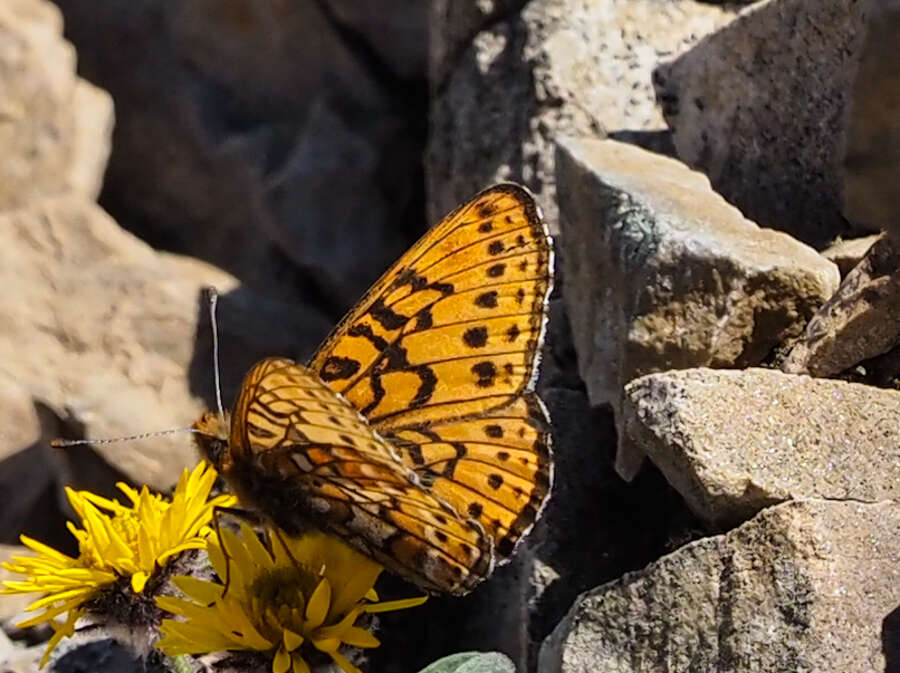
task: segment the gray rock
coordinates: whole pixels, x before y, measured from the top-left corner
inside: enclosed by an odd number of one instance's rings
[[[870,247],[862,261],[847,274],[836,293],[814,315],[782,364],[782,370],[791,373],[808,373],[814,376],[831,376],[863,361],[888,352],[896,345],[900,336],[900,255],[898,247],[890,236],[882,236]]]
[[[870,235],[862,237],[837,241],[821,252],[822,256],[836,264],[843,278],[861,261],[877,239],[879,235]]]
[[[850,94],[843,165],[844,214],[851,222],[887,230],[900,245],[900,191],[897,187],[900,182],[900,122],[897,117],[900,106],[900,70],[896,66],[896,39],[900,31],[900,6],[892,0],[870,0],[865,35],[858,72]]]
[[[564,295],[571,321],[579,368],[593,404],[610,404],[618,411],[623,387],[632,378],[657,371],[701,366],[742,367],[760,363],[783,339],[798,335],[806,321],[836,289],[840,278],[834,265],[784,233],[759,228],[709,188],[708,179],[677,161],[614,141],[568,139],[560,143],[557,160],[561,231],[560,252],[567,285]],[[634,477],[644,454],[621,434],[616,468],[625,479]]]
[[[418,0],[382,0],[362,3],[355,0],[326,0],[326,4],[339,22],[355,35],[361,37],[376,56],[398,77],[405,80],[425,79],[428,44],[427,34],[429,5]]]
[[[866,503],[813,500],[787,503],[766,510],[729,534],[697,541],[639,571],[583,594],[542,647],[538,673],[636,673],[660,669],[672,673],[746,673],[764,671],[815,671],[819,673],[866,673],[897,670],[897,606],[900,601],[900,506],[896,502]]]
[[[606,132],[654,132],[664,128],[651,86],[651,71],[660,60],[671,57],[729,19],[731,11],[693,1],[613,0],[583,2],[572,0],[539,0],[514,6],[507,2],[439,3],[432,14],[432,34],[437,36],[432,57],[433,86],[432,119],[426,168],[429,215],[434,219],[489,183],[509,178],[528,185],[538,196],[552,230],[556,225],[554,143],[561,135],[604,136]]]
[[[769,0],[749,6],[738,18],[673,61],[658,68],[653,80],[680,159],[706,173],[717,191],[760,225],[783,230],[818,248],[851,230],[841,213],[842,170],[841,164],[850,89],[854,80],[865,27],[868,0]]]
[[[79,49],[80,70],[114,95],[118,122],[101,202],[115,218],[155,246],[199,257],[228,271],[253,290],[289,301],[318,303],[338,316],[384,269],[393,254],[423,228],[421,186],[422,118],[426,104],[423,84],[411,91],[389,71],[372,64],[357,18],[324,2],[259,3],[252,0],[179,2],[99,0],[88,7],[78,0],[60,0],[68,35]],[[296,201],[273,191],[273,185],[293,189],[309,180],[310,168],[317,160],[328,164],[315,185],[327,178],[329,187],[317,189],[314,209],[300,192]],[[327,246],[335,229],[326,217],[334,212],[343,218],[337,229],[347,236],[342,247],[367,250],[348,265]],[[316,111],[324,107],[336,121],[325,125]],[[363,213],[349,221],[348,203]],[[408,3],[409,12],[422,13],[421,3]],[[426,33],[417,33],[424,52]],[[343,170],[335,170],[335,157]]]
[[[339,307],[352,305],[369,285],[405,251],[407,242],[396,229],[376,225],[391,222],[396,206],[378,186],[383,160],[379,148],[323,99],[312,105],[291,149],[279,169],[266,177],[262,185],[266,210],[269,214],[267,234],[298,267],[316,270],[316,281]],[[323,197],[338,191],[347,193],[343,198]]]
[[[632,442],[642,447],[696,514],[714,527],[722,528],[742,522],[770,504],[803,498],[846,499],[858,501],[900,500],[900,392],[848,382],[789,375],[773,370],[753,368],[740,371],[693,369],[648,375],[632,381],[626,388],[623,415],[624,431]]]

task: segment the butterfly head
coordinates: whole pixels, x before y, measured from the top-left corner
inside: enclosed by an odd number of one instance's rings
[[[228,460],[228,447],[229,427],[228,418],[223,419],[219,414],[212,412],[205,412],[192,426],[195,438],[202,454],[208,460],[222,473],[223,464]]]

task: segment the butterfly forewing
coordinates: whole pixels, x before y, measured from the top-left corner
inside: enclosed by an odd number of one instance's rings
[[[508,402],[533,382],[536,355],[540,346],[552,273],[552,254],[548,236],[532,198],[521,186],[501,185],[485,191],[449,215],[425,235],[378,282],[318,350],[310,365],[334,391],[340,392],[375,425],[383,419],[388,426],[403,424],[397,414],[419,422],[480,413]],[[428,407],[443,407],[432,413],[416,411]]]

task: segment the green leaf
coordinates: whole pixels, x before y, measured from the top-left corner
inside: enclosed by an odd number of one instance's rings
[[[517,673],[514,664],[506,655],[496,652],[483,653],[479,652],[463,652],[441,658],[420,671],[420,673]]]

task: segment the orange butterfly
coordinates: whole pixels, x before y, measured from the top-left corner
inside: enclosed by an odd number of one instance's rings
[[[307,367],[282,358],[268,358],[250,368],[228,422],[209,412],[194,424],[200,448],[245,503],[291,534],[312,525],[337,535],[393,572],[429,591],[463,594],[490,575],[495,564],[505,562],[539,516],[549,494],[553,474],[548,415],[534,390],[553,276],[552,242],[532,196],[521,186],[506,183],[485,190],[434,226],[384,274],[318,349]]]

